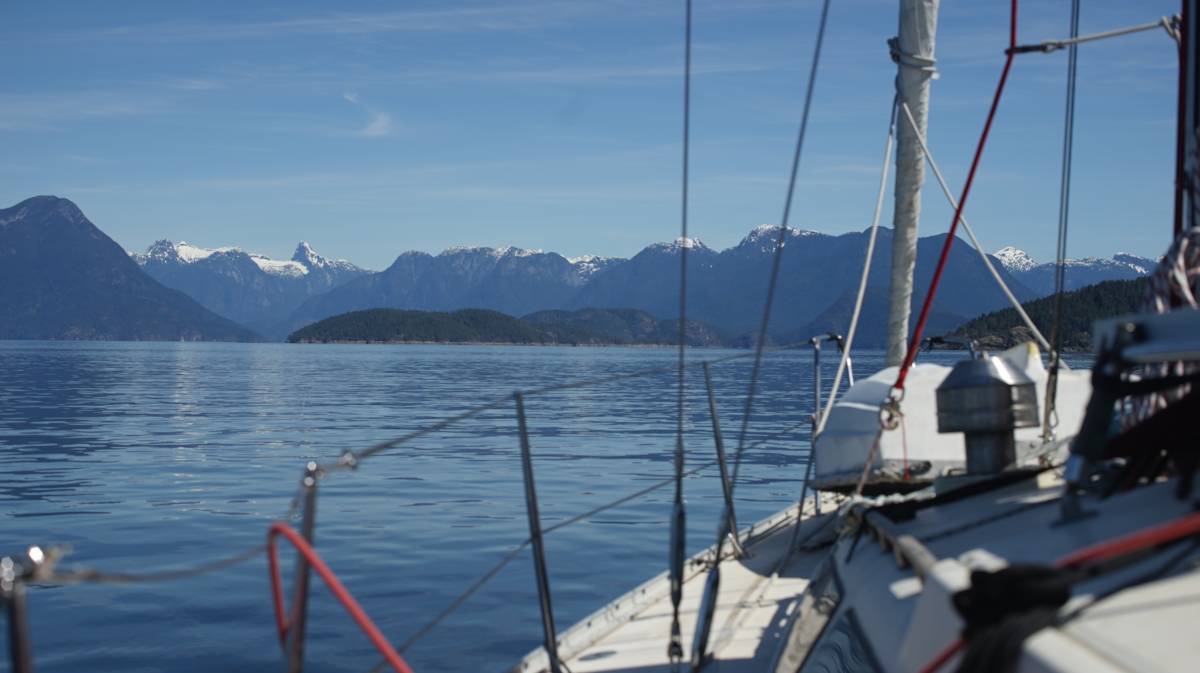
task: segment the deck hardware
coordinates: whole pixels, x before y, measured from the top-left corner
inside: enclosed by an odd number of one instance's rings
[[[930,570],[939,559],[913,535],[896,533],[894,525],[884,515],[877,511],[866,511],[863,517],[863,527],[869,529],[871,535],[879,540],[884,551],[890,551],[894,556],[899,567],[912,569],[919,579],[923,581]]]
[[[716,603],[720,585],[720,560],[718,559],[714,564],[708,574],[699,610],[697,614],[697,620],[693,642],[699,644],[706,644],[710,636],[711,630],[715,615]],[[691,653],[690,666],[693,673],[700,671],[707,658],[704,646],[698,647],[694,646]]]
[[[536,581],[543,628],[544,647],[548,656],[550,673],[559,673],[563,670],[557,649],[557,641],[543,539],[525,411],[523,395],[520,391],[513,395],[515,403],[520,443],[523,479]]]
[[[1097,352],[1092,374],[1092,394],[1088,401],[1083,421],[1072,442],[1064,476],[1063,496],[1061,500],[1059,525],[1067,524],[1095,514],[1084,509],[1079,497],[1080,492],[1087,489],[1097,465],[1103,458],[1103,452],[1115,415],[1115,407],[1121,396],[1121,377],[1129,365],[1125,357],[1125,348],[1144,340],[1145,332],[1137,323],[1117,319],[1105,329],[1104,324],[1098,324],[1096,330]]]
[[[732,489],[725,452],[725,448],[716,405],[716,399],[712,382],[709,363],[705,361],[703,365],[703,370],[718,466],[724,500],[724,508],[723,517],[727,522],[727,530],[730,543],[737,558],[747,557],[747,553],[741,544],[737,534],[738,529]]]
[[[811,440],[815,440],[821,426],[822,404],[822,382],[821,361],[822,343],[828,341],[835,343],[840,353],[845,349],[845,340],[840,334],[829,332],[823,335],[813,336],[810,340],[814,356],[813,366],[814,388],[814,410],[811,416]],[[814,457],[810,443],[810,450],[806,465],[797,511],[796,522],[790,545],[794,548],[799,543],[799,531],[804,519],[803,510],[812,474]],[[821,497],[819,492],[814,489],[814,503],[815,515],[821,514]],[[854,385],[852,362],[848,356],[847,363],[850,387]],[[831,396],[837,396],[837,390],[831,390]]]
[[[980,358],[960,361],[936,390],[938,429],[940,433],[963,432],[966,446],[966,470],[968,474],[996,474],[1015,466],[1016,460],[1014,432],[1016,428],[1033,427],[1039,425],[1036,388],[1032,380],[1021,371],[1000,358],[985,354]]]
[[[297,558],[293,592],[293,614],[290,618],[291,626],[286,647],[288,673],[300,673],[303,668],[304,645],[308,597],[311,572],[310,564],[303,554],[298,554]],[[316,462],[310,461],[306,466],[301,482],[303,493],[301,535],[310,546],[314,544],[317,485],[320,468]]]

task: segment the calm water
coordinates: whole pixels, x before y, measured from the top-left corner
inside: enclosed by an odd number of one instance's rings
[[[74,548],[66,564],[133,572],[175,567],[261,544],[270,521],[285,513],[306,460],[328,460],[519,389],[667,364],[676,356],[670,349],[404,346],[342,346],[0,342],[0,553],[15,553],[28,543],[68,543]],[[358,472],[334,474],[320,483],[317,536],[319,551],[395,643],[414,631],[527,534],[514,414],[510,405],[364,462]],[[30,604],[36,663],[41,671],[259,671],[280,666],[264,561],[261,557],[214,575],[156,585],[33,587]],[[527,405],[543,518],[547,525],[670,476],[674,431],[674,375],[658,375],[528,398]],[[547,542],[555,613],[562,629],[665,567],[670,487],[550,536]],[[541,641],[531,563],[527,551],[457,613],[405,655],[418,671],[502,671]],[[798,498],[809,434],[805,427],[747,453],[737,493],[740,520],[750,523]],[[810,351],[769,353],[750,439],[766,437],[807,418],[812,406]],[[373,649],[314,578],[307,657],[310,671],[367,671],[377,660]],[[689,553],[712,544],[720,502],[714,469],[687,480]],[[713,366],[722,422],[730,447],[735,444],[749,360]],[[688,462],[710,461],[714,450],[698,369],[689,376]],[[861,375],[879,368],[882,354],[865,352],[855,361]],[[715,359],[731,351],[693,351],[694,359]],[[962,357],[952,353],[932,356],[942,362]]]

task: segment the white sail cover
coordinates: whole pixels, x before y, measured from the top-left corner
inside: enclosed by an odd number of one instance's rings
[[[909,123],[897,122],[895,201],[893,223],[892,271],[888,328],[887,365],[899,365],[905,357],[908,337],[921,201],[920,193],[924,180],[924,157],[919,139]],[[930,93],[930,82],[934,75],[934,52],[939,0],[901,0],[898,40],[893,45],[893,56],[898,62],[898,93],[907,104],[922,135],[926,133]]]

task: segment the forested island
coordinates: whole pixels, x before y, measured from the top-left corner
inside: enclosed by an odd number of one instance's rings
[[[1140,310],[1146,295],[1148,281],[1145,277],[1132,280],[1117,280],[1103,282],[1065,293],[1063,297],[1061,335],[1062,351],[1092,351],[1092,327],[1094,321]],[[1014,308],[1008,308],[983,315],[967,322],[954,331],[951,336],[977,340],[985,348],[1005,348],[1034,339]],[[1046,337],[1050,338],[1055,312],[1055,296],[1049,296],[1022,304],[1029,316]]]
[[[678,342],[678,320],[659,319],[644,311],[633,309],[546,310],[518,317],[487,309],[466,309],[448,312],[392,309],[369,309],[342,314],[313,323],[292,333],[287,340],[293,343],[386,343],[502,344],[557,345],[671,345]],[[1087,351],[1091,349],[1093,321],[1139,310],[1145,297],[1147,280],[1143,279],[1108,281],[1063,294],[1062,342],[1064,351]],[[988,313],[964,323],[947,336],[975,340],[988,349],[1006,348],[1033,338],[1013,308]],[[687,321],[686,339],[689,346],[743,346],[752,342],[744,335],[726,335],[699,321]],[[1048,338],[1054,318],[1055,298],[1051,296],[1024,303],[1024,309]]]
[[[292,343],[416,343],[570,345],[668,345],[678,342],[678,320],[658,320],[646,312],[632,309],[583,309],[575,311],[541,311],[519,318],[495,311],[482,309],[466,309],[448,312],[389,309],[369,309],[342,314],[311,324],[292,333],[287,340]],[[728,339],[703,323],[688,320],[686,333],[688,344],[694,346],[722,346]]]

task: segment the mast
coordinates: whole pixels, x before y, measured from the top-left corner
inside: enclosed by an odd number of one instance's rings
[[[895,198],[893,222],[892,271],[888,325],[887,366],[899,366],[906,356],[921,201],[920,193],[924,180],[924,158],[918,138],[909,124],[901,122],[897,127]],[[935,77],[934,52],[939,0],[900,0],[898,37],[889,41],[893,60],[898,63],[897,90],[900,100],[908,105],[922,136],[926,135],[931,80]]]

